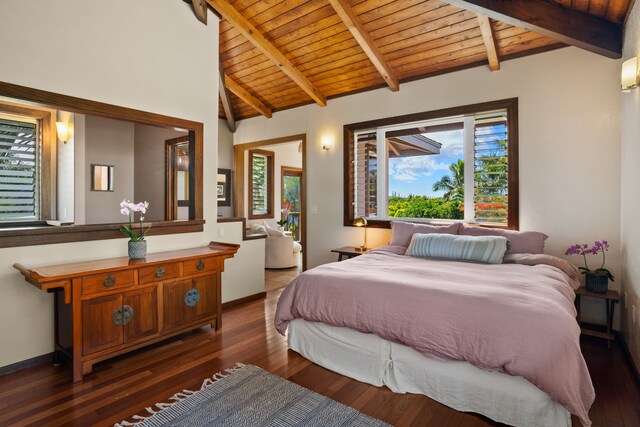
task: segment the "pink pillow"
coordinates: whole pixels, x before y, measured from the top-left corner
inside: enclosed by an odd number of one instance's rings
[[[463,224],[459,231],[459,235],[484,236],[501,236],[506,237],[509,241],[508,248],[506,254],[526,253],[537,254],[542,254],[544,251],[544,243],[548,236],[544,233],[532,231],[521,231],[482,227],[483,226],[469,226]]]
[[[455,223],[448,225],[436,225],[421,223],[416,223],[397,221],[391,221],[392,235],[390,245],[408,246],[414,233],[428,234],[432,233],[447,234],[457,234],[460,227],[460,223]]]

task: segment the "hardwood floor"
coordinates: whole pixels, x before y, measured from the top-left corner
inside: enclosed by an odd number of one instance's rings
[[[275,291],[281,289],[285,287],[296,277],[300,274],[301,270],[301,259],[300,261],[300,265],[287,269],[265,270],[265,289],[267,292],[271,291]]]
[[[286,340],[271,326],[279,291],[269,293],[266,299],[235,306],[225,311],[222,331],[216,333],[208,327],[97,365],[82,383],[71,384],[71,371],[67,367],[39,366],[0,377],[0,425],[43,426],[107,426],[136,414],[144,414],[144,408],[166,400],[173,394],[184,389],[198,390],[204,379],[239,362],[253,364],[396,426],[484,426],[499,425],[481,416],[457,412],[422,395],[400,395],[341,376],[311,363],[295,353],[287,350]],[[602,340],[584,339],[583,348],[598,397],[590,412],[595,427],[640,426],[640,391],[632,376],[630,365],[618,342],[610,350]],[[580,424],[574,419],[574,427]]]

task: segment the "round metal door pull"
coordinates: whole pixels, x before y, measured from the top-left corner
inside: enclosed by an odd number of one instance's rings
[[[187,306],[192,307],[196,305],[199,301],[200,299],[200,295],[199,291],[195,288],[192,288],[186,293],[184,297],[184,301]]]

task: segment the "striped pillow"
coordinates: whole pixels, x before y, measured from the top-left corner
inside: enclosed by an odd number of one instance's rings
[[[405,255],[417,257],[422,257],[469,261],[474,261],[492,264],[501,264],[507,248],[507,238],[500,236],[466,236],[446,234],[433,234],[414,234]]]

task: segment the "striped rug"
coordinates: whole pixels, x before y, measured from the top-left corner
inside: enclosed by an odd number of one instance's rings
[[[114,427],[136,426],[140,427],[177,426],[189,426],[193,427],[210,426],[248,427],[261,426],[308,426],[312,427],[341,426],[367,427],[372,426],[390,426],[380,420],[367,416],[356,410],[269,373],[253,365],[237,364],[234,368],[227,370],[227,374],[217,374],[211,379],[205,380],[201,390],[195,392],[186,390],[173,396],[170,403],[158,403],[155,408],[147,408],[149,417],[135,416],[130,420],[117,423]]]

